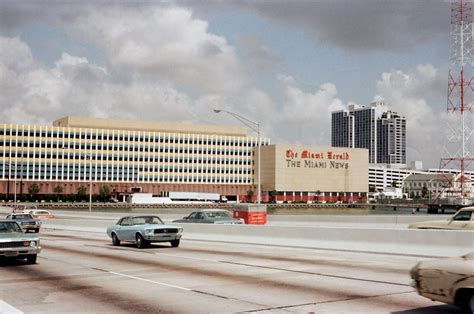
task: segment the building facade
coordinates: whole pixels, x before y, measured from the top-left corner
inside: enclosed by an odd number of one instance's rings
[[[234,198],[245,197],[249,189],[256,190],[254,167],[257,139],[246,135],[245,129],[239,127],[208,125],[185,124],[75,117],[66,117],[53,122],[53,126],[45,126],[10,124],[0,124],[0,197],[11,199],[12,194],[19,197],[31,193],[30,185],[35,184],[38,188],[35,194],[43,195],[58,194],[77,194],[79,187],[92,185],[92,194],[99,194],[100,188],[106,185],[113,195],[121,196],[136,192],[147,192],[156,195],[168,191],[185,191],[214,192]],[[260,138],[261,145],[269,145],[269,138]]]
[[[262,167],[262,190],[269,194],[264,196],[270,201],[282,202],[286,201],[293,202],[325,202],[366,201],[368,189],[368,150],[364,149],[301,146],[277,144],[278,145],[268,145],[261,148]]]
[[[394,112],[389,111],[383,102],[379,101],[372,103],[368,106],[349,105],[348,110],[337,111],[332,113],[331,136],[331,146],[336,147],[365,148],[369,150],[369,163],[406,164],[406,118]]]

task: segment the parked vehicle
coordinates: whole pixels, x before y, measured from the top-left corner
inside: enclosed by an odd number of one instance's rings
[[[474,230],[474,207],[464,207],[459,210],[450,218],[446,220],[436,220],[423,222],[413,223],[408,226],[408,228],[419,229],[440,229],[463,230]]]
[[[113,246],[118,246],[123,241],[128,241],[135,242],[138,248],[142,248],[147,246],[153,242],[170,242],[172,247],[178,247],[183,233],[183,228],[173,225],[165,225],[161,219],[157,216],[127,216],[121,218],[116,224],[108,226],[107,231],[108,236],[111,237]]]
[[[35,235],[25,234],[17,221],[3,219],[5,220],[0,220],[0,257],[13,258],[26,258],[28,263],[32,264],[36,263],[37,255],[41,250],[39,237]]]
[[[49,211],[45,210],[40,210],[36,209],[38,210],[30,210],[29,213],[30,214],[34,217],[32,218],[47,219],[51,219],[56,217]]]
[[[243,219],[233,218],[230,212],[226,210],[214,209],[206,210],[196,211],[183,218],[178,220],[174,220],[173,223],[200,223],[221,224],[244,224]]]
[[[460,257],[446,258],[420,262],[411,269],[410,273],[411,277],[414,281],[413,284],[419,294],[429,299],[455,305],[463,309],[468,313],[474,313],[474,252]]]
[[[35,219],[31,214],[25,213],[12,213],[7,216],[6,219],[9,219],[17,221],[21,226],[23,230],[27,232],[29,231],[33,231],[37,233],[39,232],[41,224],[41,222],[39,219]]]

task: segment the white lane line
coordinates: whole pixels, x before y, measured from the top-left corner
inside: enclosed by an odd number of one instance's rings
[[[14,307],[2,300],[0,300],[0,314],[23,314],[23,312]]]
[[[155,254],[155,255],[172,257],[175,258],[182,258],[194,260],[204,261],[211,262],[220,263],[223,261],[212,259],[200,258],[187,256],[183,255],[169,254],[158,252],[153,254]]]
[[[190,289],[183,287],[172,285],[160,282],[147,279],[129,275],[124,274],[111,271],[107,271],[107,272],[115,275],[129,278],[142,281],[165,286],[182,290],[187,291],[192,291],[192,289]]]

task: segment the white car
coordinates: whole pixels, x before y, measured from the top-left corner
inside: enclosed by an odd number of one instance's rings
[[[460,257],[437,259],[420,262],[411,269],[410,273],[411,277],[414,281],[414,285],[420,295],[435,301],[439,301],[445,303],[452,304],[461,308],[468,313],[474,313],[474,252],[470,253]]]
[[[440,229],[463,230],[474,230],[474,207],[466,207],[462,208],[455,213],[454,216],[446,220],[438,220],[422,222],[413,223],[408,226],[408,228],[419,229]]]

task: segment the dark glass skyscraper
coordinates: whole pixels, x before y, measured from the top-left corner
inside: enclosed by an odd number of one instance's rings
[[[332,113],[332,129],[331,143],[333,147],[365,148],[369,150],[369,163],[406,164],[406,119],[395,112],[389,111],[382,101],[372,102],[369,106],[364,106],[350,105],[348,110],[337,111]]]

